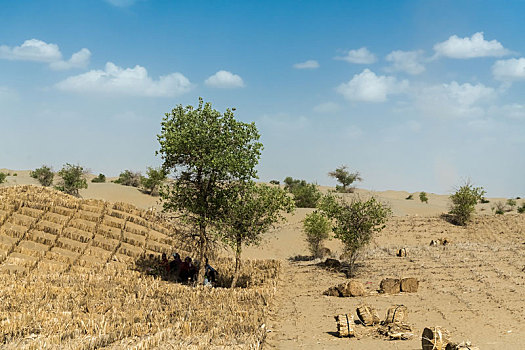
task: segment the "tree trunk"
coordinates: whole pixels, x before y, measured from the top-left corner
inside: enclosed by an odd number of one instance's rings
[[[235,288],[238,278],[240,270],[241,260],[242,242],[239,236],[237,239],[236,246],[235,265],[235,269],[233,279],[231,284],[231,288]]]
[[[205,257],[207,248],[206,233],[206,228],[205,226],[201,224],[199,228],[199,257],[198,255],[199,265],[197,275],[197,283],[198,285],[203,284],[204,280],[205,272]]]

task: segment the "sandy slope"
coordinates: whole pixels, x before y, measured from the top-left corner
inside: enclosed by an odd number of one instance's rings
[[[477,206],[478,217],[469,228],[456,227],[439,218],[439,214],[448,211],[448,195],[428,194],[429,204],[419,202],[419,193],[413,193],[414,200],[405,200],[409,193],[400,191],[386,191],[373,194],[391,206],[394,213],[385,230],[377,235],[366,251],[358,278],[373,295],[357,298],[324,297],[321,293],[329,287],[346,280],[342,274],[325,270],[312,262],[291,262],[287,259],[296,255],[307,255],[308,251],[302,235],[301,222],[312,209],[299,209],[283,224],[266,235],[262,245],[245,249],[244,256],[251,258],[273,258],[283,260],[283,269],[278,292],[279,296],[270,317],[267,347],[279,349],[421,349],[419,335],[424,327],[439,325],[450,330],[455,340],[469,339],[482,349],[525,349],[522,340],[525,334],[525,215],[509,214],[502,216],[491,216],[491,205],[502,198],[490,198],[491,203]],[[415,338],[409,341],[388,341],[361,327],[357,327],[359,339],[340,339],[333,335],[336,330],[334,315],[344,313],[355,314],[355,308],[364,301],[374,306],[383,318],[389,305],[404,304],[410,309],[409,321],[413,326]],[[102,184],[89,184],[89,188],[81,192],[82,197],[128,202],[142,208],[159,207],[158,199],[141,193],[137,189],[110,183]],[[421,286],[417,294],[379,295],[374,293],[384,277],[418,277]],[[36,183],[25,171],[16,171],[18,176],[10,176],[6,185]],[[430,240],[445,237],[453,242],[445,247],[429,247]],[[326,244],[338,257],[341,250],[337,241],[333,240]],[[395,253],[401,247],[407,248],[409,255],[405,258],[396,258]],[[366,197],[372,192],[359,189],[355,195]]]

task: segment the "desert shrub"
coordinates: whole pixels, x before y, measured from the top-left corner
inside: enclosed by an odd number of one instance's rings
[[[362,181],[359,172],[350,173],[347,169],[349,168],[345,165],[343,165],[328,173],[329,176],[335,178],[341,185],[336,185],[336,192],[346,193],[348,192],[352,193],[354,191],[354,187],[347,187],[356,181]]]
[[[484,197],[482,197],[480,201],[480,203],[484,204],[489,203],[491,202]]]
[[[344,246],[345,254],[348,258],[349,266],[349,276],[351,277],[355,275],[356,262],[362,249],[370,242],[374,233],[379,232],[385,227],[386,220],[392,213],[390,208],[373,197],[365,201],[359,198],[355,198],[349,203],[330,194],[322,197],[320,201],[319,207],[322,213],[332,220],[333,225],[332,230],[336,238],[340,240]]]
[[[517,212],[520,213],[525,213],[525,202],[523,202],[522,205],[517,208]]]
[[[275,185],[279,185],[280,183],[280,181],[276,180],[272,180],[268,183]]]
[[[16,173],[14,173],[13,176],[18,176],[18,174]]]
[[[4,182],[6,179],[7,175],[5,173],[1,172],[0,173],[0,184]]]
[[[41,185],[46,186],[50,186],[53,182],[54,174],[51,168],[45,165],[44,165],[40,168],[38,168],[33,171],[30,172],[30,176],[33,178],[37,179]]]
[[[408,200],[413,200],[413,195],[411,194],[404,199]]]
[[[140,184],[141,176],[139,172],[133,172],[129,170],[126,170],[121,173],[120,174],[118,179],[114,181],[115,183],[120,184],[126,186],[138,187]]]
[[[318,201],[321,197],[321,193],[318,189],[316,184],[308,183],[304,180],[293,179],[292,177],[287,177],[284,181],[285,185],[285,189],[289,191],[294,197],[296,207],[301,208],[315,208]]]
[[[423,202],[427,203],[428,205],[428,198],[426,192],[420,192],[419,197],[420,201]]]
[[[468,180],[464,185],[457,189],[455,193],[450,196],[450,199],[452,203],[451,208],[449,212],[451,221],[457,225],[463,226],[467,224],[475,210],[475,206],[485,193],[482,187],[474,187]]]
[[[78,196],[79,194],[79,189],[86,188],[88,187],[85,177],[86,172],[82,166],[78,165],[74,165],[66,163],[63,167],[57,174],[61,177],[59,184],[55,187],[61,191],[71,195]]]
[[[100,173],[99,175],[91,180],[92,183],[105,183],[106,181],[106,176],[104,174]]]
[[[155,168],[148,167],[146,172],[147,176],[141,176],[140,181],[142,186],[148,194],[153,195],[158,195],[158,190],[162,183],[166,178],[167,174],[165,170],[161,167]]]
[[[509,199],[506,201],[506,205],[509,207],[509,211],[512,211],[517,204],[516,200],[514,199]]]
[[[502,201],[498,201],[494,206],[492,209],[494,210],[495,214],[502,215],[503,215],[506,210],[506,205]]]
[[[307,215],[303,222],[303,230],[305,234],[308,245],[311,253],[315,258],[322,258],[322,254],[323,242],[329,238],[329,234],[331,226],[329,220],[323,215],[319,211],[315,211]]]

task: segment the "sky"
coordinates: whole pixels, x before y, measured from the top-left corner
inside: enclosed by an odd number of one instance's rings
[[[525,38],[525,1],[371,1],[198,1],[122,0],[14,1],[0,0],[0,168],[34,169],[46,163],[58,171],[65,163],[79,164],[96,174],[116,176],[125,169],[144,172],[148,166],[161,165],[157,136],[163,116],[177,105],[197,105],[199,96],[221,112],[234,106],[237,120],[257,123],[264,149],[258,166],[259,178],[264,181],[290,176],[324,185],[336,185],[327,173],[344,164],[364,178],[358,187],[374,190],[400,190],[447,194],[468,180],[486,190],[489,197],[525,197]]]

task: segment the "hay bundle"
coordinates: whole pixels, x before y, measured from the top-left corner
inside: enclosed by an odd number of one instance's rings
[[[132,245],[143,247],[145,246],[146,240],[145,236],[135,234],[127,232],[123,232],[123,241],[128,243]]]
[[[20,213],[26,216],[28,216],[37,219],[44,213],[44,212],[45,211],[32,208],[26,206],[21,208]]]
[[[76,219],[71,220],[69,224],[72,227],[74,227],[80,230],[94,233],[97,225],[95,222],[93,222],[78,218],[74,218]]]
[[[124,226],[125,221],[122,219],[114,217],[107,215],[105,215],[103,219],[103,223],[108,226],[121,230]]]
[[[76,216],[84,220],[94,222],[99,222],[102,214],[86,210],[79,210]]]
[[[0,232],[8,236],[19,239],[22,238],[27,230],[27,227],[22,226],[8,222],[6,222],[1,228]]]
[[[60,214],[49,212],[44,215],[43,220],[55,223],[59,225],[63,225],[67,223],[69,219],[69,217]]]
[[[35,242],[40,243],[47,246],[52,245],[55,243],[57,237],[58,236],[53,234],[44,232],[44,231],[35,230],[31,230],[29,233],[28,238]]]
[[[94,236],[92,244],[97,247],[104,249],[108,251],[114,251],[119,243],[119,241],[113,239],[98,235]]]
[[[97,234],[114,239],[120,240],[122,231],[120,229],[102,224],[100,224],[97,230]]]
[[[62,206],[55,205],[51,205],[50,209],[50,213],[51,212],[68,217],[72,216],[75,213],[75,209],[71,208],[67,208]]]
[[[64,237],[59,237],[57,241],[57,246],[73,252],[82,253],[85,249],[87,245],[87,243],[81,243],[78,241]]]
[[[361,304],[356,310],[357,315],[360,321],[366,326],[372,326],[377,324],[381,321],[376,310],[371,306],[367,304]]]
[[[400,292],[401,288],[399,279],[387,278],[383,279],[380,283],[380,291],[381,293],[390,294],[396,294]]]
[[[403,279],[402,279],[400,284],[400,288],[402,292],[407,292],[412,293],[417,292],[418,288],[419,282],[416,278],[405,278]]]
[[[145,251],[141,248],[130,244],[125,243],[121,243],[119,251],[119,253],[135,258],[141,256],[144,252]]]
[[[334,316],[335,319],[337,323],[337,328],[338,336],[341,337],[354,337],[355,335],[355,331],[353,328],[354,320],[352,315],[345,314],[341,314],[341,315]]]
[[[146,236],[148,231],[147,230],[146,228],[138,224],[129,221],[126,223],[125,230],[126,231],[136,235]]]
[[[387,310],[387,314],[385,319],[384,324],[399,323],[406,322],[408,319],[408,310],[406,306],[402,305],[396,305],[391,307]]]
[[[406,257],[407,255],[407,253],[406,248],[402,248],[398,250],[397,256],[400,257]]]
[[[44,220],[37,222],[36,228],[41,231],[51,234],[56,235],[60,234],[62,230],[62,225],[48,221]]]
[[[367,293],[362,283],[354,280],[344,283],[340,284],[337,286],[331,287],[322,294],[331,296],[348,297],[352,297],[363,296]]]
[[[378,328],[378,332],[383,335],[388,337],[391,340],[408,340],[412,339],[414,335],[411,328],[408,324],[396,323],[391,323],[393,324],[384,325]]]
[[[93,237],[93,233],[83,231],[72,227],[69,227],[63,230],[63,236],[82,243],[86,243],[90,241]]]
[[[17,241],[17,238],[16,238],[9,236],[0,234],[0,249],[2,249],[8,252]]]
[[[422,350],[445,350],[448,343],[448,331],[439,327],[433,327],[431,328],[425,328],[423,331],[421,341],[422,339]]]

